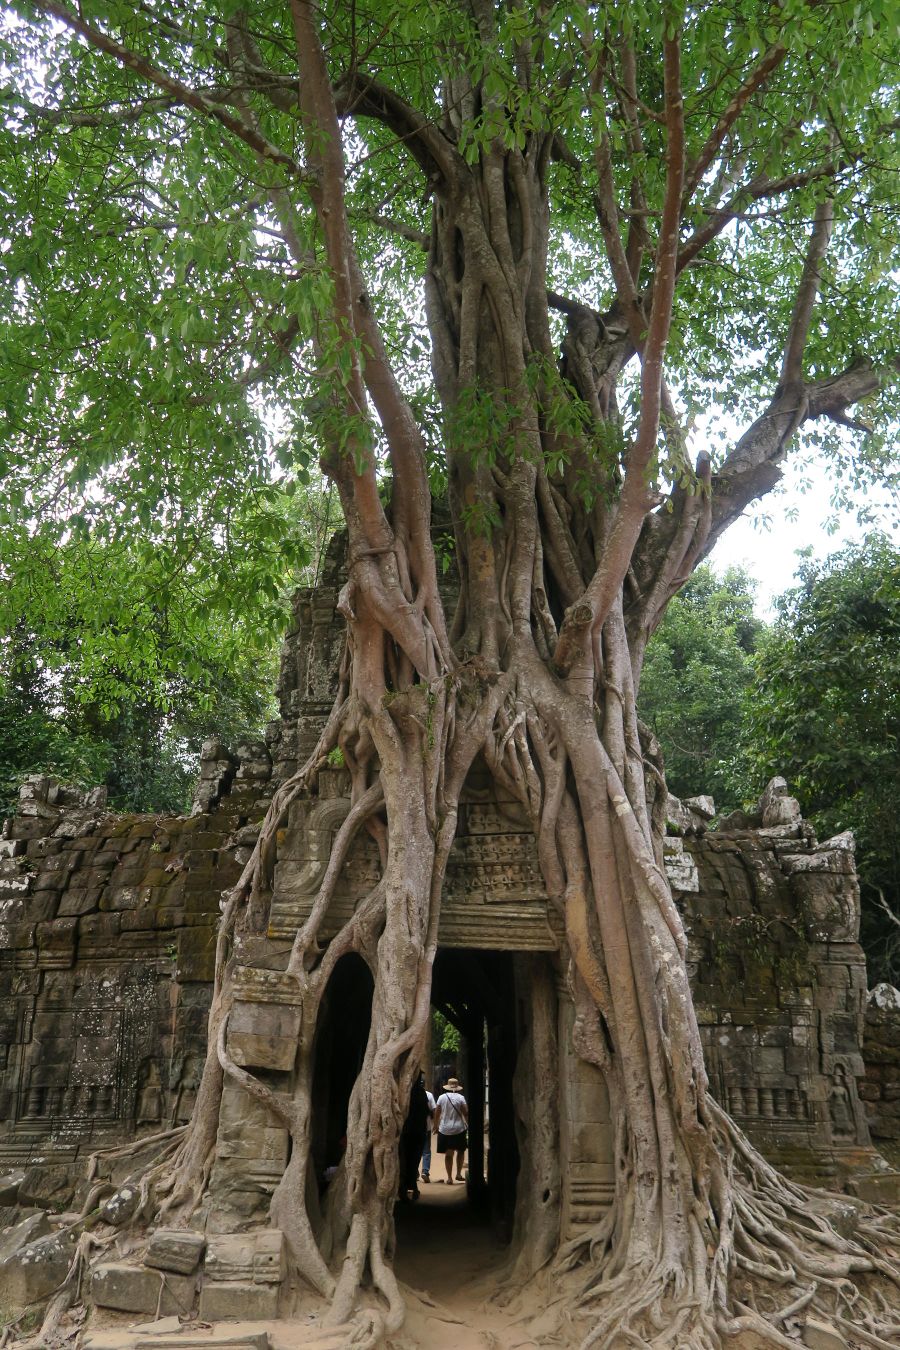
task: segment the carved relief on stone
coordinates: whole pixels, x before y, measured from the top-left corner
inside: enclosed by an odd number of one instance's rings
[[[143,1124],[154,1125],[162,1121],[164,1109],[164,1097],[158,1065],[154,1059],[145,1059],[139,1067],[135,1111],[135,1123],[139,1126]]]
[[[845,1068],[841,1063],[835,1067],[835,1074],[829,1094],[828,1103],[832,1132],[836,1140],[845,1140],[855,1137],[855,1124]]]
[[[348,797],[336,797],[325,801],[295,803],[291,810],[284,845],[279,851],[279,859],[275,869],[275,891],[292,899],[313,897],[318,890],[328,864],[333,838],[351,808]]]

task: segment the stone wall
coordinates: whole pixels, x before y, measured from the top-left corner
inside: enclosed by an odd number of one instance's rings
[[[822,1183],[863,1167],[870,1140],[856,1084],[863,1073],[862,1041],[866,994],[865,958],[858,943],[859,899],[851,835],[843,835],[819,844],[782,779],[772,780],[754,814],[736,813],[713,830],[688,830],[684,837],[668,839],[667,848],[677,865],[670,872],[688,927],[690,971],[712,1091],[766,1154],[789,1170]]]
[[[6,823],[0,843],[0,1153],[0,1163],[27,1169],[19,1201],[58,1208],[70,1202],[76,1161],[95,1148],[185,1121],[190,1115],[204,1055],[219,895],[235,879],[250,850],[242,832],[253,804],[246,790],[234,792],[220,812],[176,819],[108,813],[103,792],[80,794],[64,790],[48,778],[34,777],[22,787],[19,814]]]
[[[872,1138],[877,1147],[885,1149],[894,1164],[900,1164],[900,991],[887,984],[880,984],[871,991],[866,1009],[864,1047],[865,1075],[859,1086],[860,1094],[865,1103]]]

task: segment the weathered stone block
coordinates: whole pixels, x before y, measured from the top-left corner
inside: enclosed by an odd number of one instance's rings
[[[17,1169],[0,1175],[0,1206],[14,1205],[18,1203],[18,1195],[21,1184],[26,1174],[23,1169]]]
[[[22,1308],[51,1294],[65,1280],[75,1253],[74,1239],[69,1235],[52,1235],[31,1243],[17,1251],[0,1266],[0,1287],[7,1308]]]
[[[266,1229],[255,1232],[236,1234],[224,1234],[210,1237],[207,1250],[205,1269],[207,1279],[219,1282],[251,1282],[257,1284],[280,1284],[286,1273],[286,1258],[283,1233],[276,1229]]]
[[[188,1231],[159,1229],[153,1233],[144,1259],[145,1266],[187,1275],[195,1271],[203,1255],[206,1245],[206,1240],[202,1234]]]
[[[585,1122],[575,1122],[571,1130],[570,1157],[572,1162],[598,1161],[605,1162],[612,1154],[613,1145],[612,1128],[609,1123]]]
[[[139,1340],[135,1342],[134,1350],[221,1350],[271,1350],[271,1343],[267,1332],[246,1332],[236,1335],[214,1330],[195,1337],[181,1334],[171,1339],[155,1334],[152,1340]],[[89,1340],[85,1344],[85,1350],[91,1350]]]
[[[34,945],[35,925],[23,922],[0,922],[0,949],[19,951],[32,949]]]
[[[228,1031],[228,1049],[237,1064],[248,1067],[256,1067],[289,1072],[293,1067],[297,1049],[300,1027],[300,1009],[282,1004],[235,1001]]]
[[[60,897],[58,913],[60,917],[86,915],[97,907],[100,896],[99,887],[91,890],[72,887],[65,890]]]
[[[180,980],[189,981],[212,981],[214,974],[215,948],[215,930],[205,925],[181,930],[178,937],[177,975]]]
[[[0,1266],[22,1248],[50,1234],[50,1223],[44,1211],[36,1211],[0,1232]]]
[[[26,1170],[19,1187],[18,1200],[19,1205],[33,1205],[43,1209],[61,1210],[72,1198],[74,1186],[69,1169],[62,1165],[34,1165]]]
[[[192,1277],[167,1273],[142,1267],[116,1263],[98,1265],[93,1274],[91,1292],[94,1302],[100,1306],[127,1312],[159,1314],[188,1313],[193,1306],[196,1282]]]
[[[277,1317],[278,1289],[273,1285],[260,1285],[244,1282],[219,1283],[206,1281],[201,1289],[199,1315],[201,1319],[210,1321],[223,1320],[267,1320]]]
[[[847,1350],[847,1342],[841,1333],[831,1324],[816,1318],[808,1317],[803,1332],[803,1344],[811,1350]]]

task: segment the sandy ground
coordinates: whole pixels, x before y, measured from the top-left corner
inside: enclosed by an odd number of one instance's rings
[[[391,1340],[392,1350],[531,1350],[539,1345],[563,1345],[556,1337],[534,1339],[542,1329],[536,1319],[542,1304],[538,1287],[519,1296],[512,1307],[504,1307],[498,1297],[499,1275],[505,1255],[486,1224],[477,1220],[467,1203],[465,1186],[440,1184],[421,1185],[421,1199],[404,1212],[398,1224],[398,1245],[395,1269],[407,1292],[409,1312],[402,1331]],[[342,1350],[346,1342],[337,1331],[323,1338],[320,1319],[323,1308],[306,1305],[290,1321],[221,1323],[207,1332],[195,1325],[172,1337],[210,1338],[211,1348],[224,1336],[235,1337],[242,1332],[268,1330],[272,1350]],[[132,1350],[137,1340],[148,1340],[147,1331],[138,1330],[149,1320],[114,1314],[95,1320],[81,1343],[84,1350]]]
[[[494,1240],[489,1227],[473,1218],[463,1185],[432,1184],[421,1187],[421,1199],[406,1212],[398,1224],[398,1244],[395,1271],[411,1292],[408,1320],[397,1340],[398,1346],[427,1347],[431,1350],[524,1350],[537,1344],[521,1323],[522,1307],[511,1313],[493,1300],[498,1290],[498,1278],[506,1253]]]

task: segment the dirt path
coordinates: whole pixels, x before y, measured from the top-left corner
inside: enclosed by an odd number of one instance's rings
[[[506,1250],[494,1239],[489,1225],[477,1219],[468,1203],[464,1185],[431,1184],[421,1187],[421,1199],[404,1212],[398,1224],[398,1244],[394,1270],[411,1293],[408,1320],[396,1344],[404,1347],[426,1347],[430,1350],[528,1350],[538,1344],[525,1329],[524,1311],[518,1299],[515,1314],[494,1303]]]

